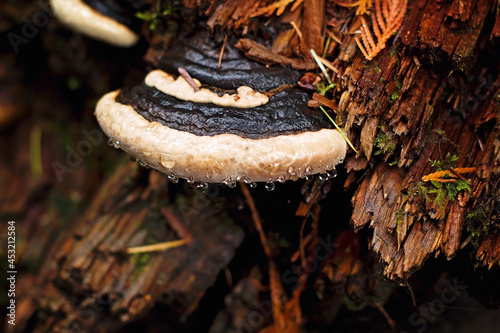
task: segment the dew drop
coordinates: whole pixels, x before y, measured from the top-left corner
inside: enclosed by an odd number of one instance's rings
[[[331,170],[326,172],[328,176],[328,178],[335,178],[337,175],[337,171],[335,168]]]
[[[194,184],[194,180],[193,177],[190,177],[186,179],[188,184]]]
[[[305,178],[308,182],[309,181],[313,180],[314,176],[310,175],[306,175]]]
[[[265,186],[266,190],[271,191],[273,191],[275,188],[275,184],[273,182],[269,181],[270,182],[267,182]]]
[[[280,183],[284,183],[286,180],[286,178],[284,176],[280,176],[279,178],[278,176],[278,180]]]
[[[197,189],[204,189],[208,188],[208,183],[206,182],[203,182],[199,183],[193,186]]]
[[[115,142],[114,140],[113,147],[116,149],[120,148],[120,143],[117,139]]]
[[[342,159],[339,160],[339,163],[343,163],[344,161],[343,157]]]
[[[236,181],[232,180],[234,181],[231,181],[228,185],[229,188],[235,188],[237,185]]]
[[[307,166],[305,170],[306,173],[308,174],[312,173],[313,169],[311,166]]]
[[[257,186],[258,185],[254,182],[252,182],[248,185],[252,188],[256,188]]]
[[[248,185],[249,184],[250,184],[253,182],[249,179],[245,179],[243,182]]]
[[[173,175],[170,179],[171,182],[174,183],[178,183],[179,179],[177,176]]]
[[[109,146],[113,146],[114,142],[115,141],[111,138],[109,138],[107,142]]]
[[[133,156],[131,156],[130,159],[130,161],[135,162],[138,160]]]
[[[328,180],[328,174],[326,173],[322,173],[319,175],[319,179],[322,181],[324,181]]]

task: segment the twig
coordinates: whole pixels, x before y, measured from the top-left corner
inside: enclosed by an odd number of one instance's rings
[[[196,84],[192,78],[187,71],[183,68],[179,67],[178,70],[179,74],[187,81],[194,90],[196,92],[200,91],[199,87]]]
[[[296,31],[299,42],[299,48],[301,52],[305,55],[307,54],[307,47],[302,33],[294,21],[291,21],[290,23],[294,29]]]
[[[255,205],[255,203],[246,184],[241,183],[241,188],[242,192],[245,197],[250,209],[252,217],[260,238],[261,243],[263,247],[265,253],[268,258],[271,258],[271,251],[267,243],[266,237],[262,227],[261,219]]]
[[[224,40],[219,56],[218,68],[220,69],[222,60],[222,58],[225,48],[228,36],[226,33]]]
[[[176,233],[179,238],[185,239],[187,243],[191,243],[195,240],[193,236],[186,227],[184,223],[182,223],[172,211],[173,210],[163,207],[160,208],[162,215],[166,218],[167,222],[172,228]]]

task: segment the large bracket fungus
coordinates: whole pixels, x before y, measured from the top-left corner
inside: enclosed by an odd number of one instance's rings
[[[220,70],[217,65],[218,54],[208,49],[194,49],[191,42],[189,47],[170,47],[158,60],[156,66],[160,68],[149,73],[142,84],[106,94],[97,104],[96,115],[100,125],[115,146],[121,148],[144,164],[169,175],[171,179],[184,178],[191,182],[204,182],[234,184],[237,180],[249,183],[294,180],[316,174],[326,174],[345,158],[346,143],[340,133],[331,127],[322,114],[308,107],[309,94],[294,86],[301,74],[288,68],[269,68],[243,57],[236,49],[228,45]],[[181,75],[175,78],[169,73],[182,64],[194,77],[195,87],[191,86]]]
[[[123,1],[119,2],[113,1],[89,0],[50,0],[51,6],[55,14],[61,22],[75,30],[94,38],[116,46],[125,47],[129,47],[137,43],[139,36],[134,31],[133,27],[138,24],[133,16],[134,11],[142,7],[146,4],[146,0],[134,1]]]
[[[327,176],[346,155],[346,143],[340,133],[332,128],[322,114],[308,107],[309,93],[296,88],[301,72],[285,67],[269,67],[244,57],[241,51],[234,47],[235,40],[229,41],[223,52],[205,30],[188,37],[178,38],[158,52],[154,50],[149,54],[151,65],[157,69],[149,73],[142,84],[106,94],[98,103],[95,112],[100,125],[115,147],[120,147],[143,164],[167,174],[170,179],[184,178],[191,182],[236,184],[238,180],[249,183],[294,180],[316,174]],[[120,46],[129,46],[137,42],[137,36],[129,27],[133,24],[125,18],[131,10],[121,10],[122,6],[130,6],[129,1],[118,4],[113,1],[104,3],[100,0],[50,0],[56,15],[66,24],[95,38]],[[188,83],[183,76],[173,77],[179,68],[185,68],[195,79]]]

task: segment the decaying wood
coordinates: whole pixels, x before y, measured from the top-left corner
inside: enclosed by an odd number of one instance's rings
[[[305,37],[306,42],[309,49],[313,49],[316,53],[320,55],[323,53],[324,41],[324,29],[325,7],[325,0],[305,0],[304,5],[303,14],[303,18],[302,31]]]
[[[296,59],[289,58],[273,53],[265,47],[252,40],[241,38],[235,46],[239,49],[245,52],[245,55],[249,58],[260,62],[269,65],[274,64],[279,64],[288,65],[294,69],[303,70],[311,70],[315,68],[316,64],[312,61],[308,61],[308,62]]]
[[[140,186],[144,173],[136,164],[130,163],[116,172],[112,178],[105,183],[86,213],[74,224],[73,237],[66,238],[57,248],[52,256],[46,259],[47,265],[42,271],[43,280],[28,293],[24,293],[19,306],[19,323],[27,323],[30,317],[35,326],[34,332],[53,331],[64,331],[70,328],[85,332],[116,330],[128,322],[143,317],[157,302],[170,305],[173,316],[177,315],[182,321],[196,309],[198,303],[211,283],[232,258],[235,250],[243,239],[243,232],[229,221],[225,225],[211,215],[218,209],[212,206],[208,197],[201,193],[193,199],[187,201],[185,206],[174,206],[166,200],[168,185],[164,177],[151,172],[148,185]],[[129,255],[124,252],[129,247],[164,241],[180,239],[179,237],[193,237],[186,245],[166,251]],[[177,224],[171,227],[169,221]],[[42,318],[52,318],[48,322]]]
[[[351,138],[358,142],[364,154],[365,163],[361,163],[360,158],[348,157],[348,169],[355,170],[366,168],[376,152],[397,166],[380,163],[367,174],[352,200],[354,208],[352,222],[356,229],[369,225],[373,230],[371,245],[385,263],[384,273],[391,278],[403,278],[422,264],[428,256],[442,252],[449,258],[454,256],[465,238],[466,216],[474,213],[474,206],[485,195],[498,195],[499,187],[494,185],[500,174],[498,148],[498,132],[490,125],[499,120],[484,116],[499,107],[492,97],[500,86],[497,66],[482,68],[476,64],[476,46],[488,37],[481,34],[485,18],[495,4],[494,1],[479,0],[471,2],[472,12],[460,9],[460,18],[466,21],[467,31],[445,23],[449,13],[462,8],[458,0],[451,3],[439,3],[428,1],[412,1],[394,44],[404,49],[393,56],[389,47],[370,63],[366,63],[359,54],[352,53],[349,39],[342,41],[340,59],[351,59],[352,63],[347,66],[338,59],[333,64],[340,69],[337,83],[342,86],[337,119],[350,129]],[[448,153],[458,156],[457,167],[476,167],[478,172],[465,177],[471,180],[471,193],[477,193],[466,202],[447,201],[442,207],[413,193],[421,177],[437,171],[431,167],[429,160],[442,161]],[[498,250],[495,246],[497,230],[493,223],[485,221],[490,226],[480,240],[479,256],[488,266],[498,261]],[[458,94],[452,88],[463,83],[461,76],[454,74],[459,70],[482,73]],[[392,141],[393,151],[384,153],[375,142],[384,136]],[[490,185],[478,192],[486,183]],[[412,54],[418,54],[418,61]],[[487,247],[487,255],[482,252]]]

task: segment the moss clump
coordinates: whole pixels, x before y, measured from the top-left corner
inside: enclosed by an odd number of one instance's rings
[[[392,155],[396,148],[396,141],[393,133],[387,132],[379,132],[376,136],[374,141],[374,145],[377,149],[374,154],[377,155]]]
[[[173,6],[171,1],[167,1],[157,0],[154,6],[151,10],[142,12],[137,12],[136,17],[147,22],[148,22],[148,26],[151,31],[156,30],[160,25],[162,21],[167,19],[174,11]]]
[[[490,208],[485,205],[481,205],[472,212],[466,215],[465,220],[467,227],[467,231],[471,237],[471,243],[476,250],[479,246],[479,242],[481,235],[484,235],[488,231],[487,219]]]
[[[418,193],[427,201],[432,201],[439,207],[442,209],[447,200],[454,201],[458,198],[459,193],[463,191],[470,191],[471,189],[470,185],[471,179],[462,179],[458,178],[452,182],[441,182],[433,180],[429,182],[425,183],[420,182]],[[449,170],[455,168],[458,157],[449,153],[448,153],[442,161],[436,160],[437,161],[430,160],[430,162],[437,171]]]
[[[323,96],[331,89],[332,89],[337,85],[334,83],[328,84],[323,81],[322,81],[316,85],[318,93],[319,94]]]

